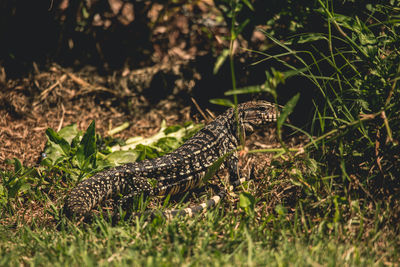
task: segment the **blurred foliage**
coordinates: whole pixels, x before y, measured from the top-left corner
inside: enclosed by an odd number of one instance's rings
[[[201,19],[203,11],[199,8],[203,1],[183,0],[155,1],[115,0],[65,1],[42,1],[38,3],[30,1],[2,1],[0,5],[0,63],[6,67],[9,75],[13,76],[31,66],[32,61],[43,63],[50,61],[57,61],[64,64],[79,66],[91,64],[106,70],[120,67],[127,63],[137,66],[146,66],[150,64],[153,51],[153,30],[159,25],[167,22],[161,19],[166,16],[172,19],[177,15],[195,17]],[[214,2],[227,26],[231,29],[233,14],[236,14],[234,23],[240,26],[238,31],[244,39],[250,42],[255,29],[261,25],[268,28],[268,32],[279,39],[294,33],[309,32],[320,32],[324,26],[323,18],[314,10],[318,7],[318,1],[303,0],[299,1],[287,0],[283,1],[243,0],[216,0]],[[366,18],[365,7],[375,5],[378,1],[337,1],[331,5],[336,12],[348,16]],[[213,32],[212,26],[221,22],[206,22],[204,18],[204,24],[196,34]],[[212,37],[206,38],[200,38],[202,42],[215,42]],[[198,24],[200,21],[192,21],[188,24]],[[210,1],[204,1],[208,5]]]
[[[149,12],[156,6],[156,14],[161,15],[190,1],[124,1],[92,0],[90,1],[42,1],[38,3],[30,1],[2,1],[0,12],[0,39],[2,40],[0,50],[0,63],[4,64],[11,76],[19,74],[21,67],[30,67],[32,62],[45,63],[49,60],[71,65],[81,65],[92,64],[104,69],[119,67],[127,60],[131,60],[133,64],[145,64],[149,62],[152,51],[151,41],[152,31],[159,20],[150,16]]]

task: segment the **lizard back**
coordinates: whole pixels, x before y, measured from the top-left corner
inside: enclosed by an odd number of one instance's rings
[[[98,173],[80,183],[71,192],[65,202],[64,211],[68,217],[80,217],[85,216],[95,207],[103,201],[120,194],[124,196],[131,196],[143,194],[151,196],[182,193],[199,186],[208,168],[218,159],[239,146],[240,134],[244,135],[252,132],[254,128],[276,121],[279,114],[274,104],[264,101],[253,101],[237,105],[237,110],[231,108],[208,124],[180,147],[174,151],[159,158],[121,165]],[[233,156],[229,163],[230,175],[234,176],[238,175],[237,164],[237,157]],[[231,177],[231,181],[240,179],[237,177]]]

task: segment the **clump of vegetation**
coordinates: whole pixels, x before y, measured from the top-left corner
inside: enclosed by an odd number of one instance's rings
[[[390,20],[391,16],[397,9],[382,5],[372,6],[367,4],[370,14],[366,22],[357,17],[351,17],[335,13],[331,8],[321,1],[318,11],[326,20],[328,32],[319,34],[304,34],[299,37],[305,40],[324,40],[330,49],[325,53],[315,47],[306,52],[312,60],[304,59],[299,52],[280,42],[269,35],[272,40],[303,64],[302,70],[286,63],[285,65],[310,80],[318,91],[318,97],[314,100],[315,112],[310,126],[311,130],[310,143],[306,145],[311,156],[319,162],[321,171],[329,177],[325,182],[323,177],[319,182],[310,183],[316,192],[321,191],[316,196],[325,202],[324,209],[331,210],[331,215],[340,213],[343,220],[351,219],[353,215],[350,208],[355,201],[359,205],[369,205],[368,209],[364,210],[372,219],[376,213],[376,209],[384,208],[392,212],[387,218],[387,225],[397,232],[399,227],[392,220],[398,218],[400,209],[394,197],[400,188],[399,179],[399,128],[398,119],[400,114],[398,109],[399,97],[399,87],[397,83],[400,69],[398,65],[399,55],[399,26]],[[270,55],[279,61],[281,55]],[[330,67],[319,67],[326,62]],[[340,200],[340,205],[334,204]]]

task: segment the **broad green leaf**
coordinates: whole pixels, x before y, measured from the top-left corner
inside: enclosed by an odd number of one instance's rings
[[[76,124],[72,124],[62,128],[61,130],[57,132],[59,136],[60,136],[66,140],[70,145],[72,140],[72,139],[76,137],[79,133],[79,131]]]
[[[153,145],[160,148],[164,153],[168,153],[178,148],[183,142],[180,142],[177,138],[171,137],[164,137],[160,139]]]
[[[228,96],[231,95],[245,94],[258,93],[263,91],[263,90],[260,85],[251,85],[253,86],[248,86],[236,89],[237,90],[230,90],[225,92],[224,95]]]
[[[92,121],[85,133],[80,144],[84,146],[84,154],[87,158],[96,153],[96,142],[95,125],[95,121]]]
[[[46,131],[46,135],[47,135],[50,141],[59,146],[62,150],[64,155],[67,156],[69,155],[70,150],[70,146],[68,142],[51,128],[48,128]]]
[[[226,99],[212,99],[211,98],[210,103],[229,107],[234,107],[234,105],[230,100]]]
[[[240,208],[244,209],[247,212],[252,211],[250,212],[254,211],[255,203],[255,199],[253,195],[247,192],[241,192],[239,196],[239,204]]]
[[[137,159],[139,161],[146,159],[151,159],[156,158],[160,155],[159,154],[156,148],[149,146],[140,144],[136,146],[135,151],[136,151],[140,154],[139,155]]]
[[[127,151],[116,151],[111,153],[105,157],[105,161],[106,159],[112,166],[116,166],[127,163],[131,163],[136,161],[140,154],[141,153],[133,150],[129,150]]]
[[[43,160],[46,160],[54,163],[58,158],[62,157],[62,158],[66,157],[61,147],[58,145],[50,141],[47,142],[45,150],[43,154],[44,157],[41,162],[43,162]]]
[[[42,166],[51,167],[52,165],[52,160],[46,157],[47,158],[45,158],[40,161],[40,165]]]
[[[173,125],[168,127],[164,130],[165,135],[166,134],[167,135],[171,133],[176,132],[182,128],[183,128],[183,126],[177,125]]]
[[[160,131],[156,134],[148,138],[144,138],[140,136],[132,137],[126,140],[126,145],[118,145],[120,144],[115,145],[110,148],[112,152],[120,150],[131,150],[135,149],[139,145],[152,146],[156,146],[157,142],[164,138],[175,138],[180,142],[185,140],[190,137],[204,126],[201,124],[197,124],[189,123],[186,127],[179,126],[177,127],[173,126],[167,127],[164,120],[161,125]]]
[[[96,145],[95,126],[95,121],[92,121],[92,122],[87,129],[81,141],[76,154],[77,159],[79,164],[81,168],[85,166],[85,161],[88,163],[89,160],[92,164],[92,166],[94,166],[96,157],[95,155],[97,151]]]

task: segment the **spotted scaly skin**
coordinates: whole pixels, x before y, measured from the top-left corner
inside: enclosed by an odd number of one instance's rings
[[[64,210],[67,218],[79,218],[89,216],[91,210],[106,200],[121,195],[127,199],[140,195],[151,196],[161,196],[178,194],[200,186],[203,178],[209,167],[218,159],[238,147],[240,143],[239,133],[248,134],[252,133],[254,128],[275,122],[279,114],[274,104],[264,101],[253,101],[237,105],[237,117],[234,108],[229,109],[206,126],[176,150],[159,158],[134,163],[130,163],[100,172],[78,184],[72,191],[65,202]],[[235,153],[224,163],[229,171],[231,185],[240,185],[237,154]],[[215,196],[206,206],[223,195]],[[180,212],[174,211],[167,214],[177,214]]]

